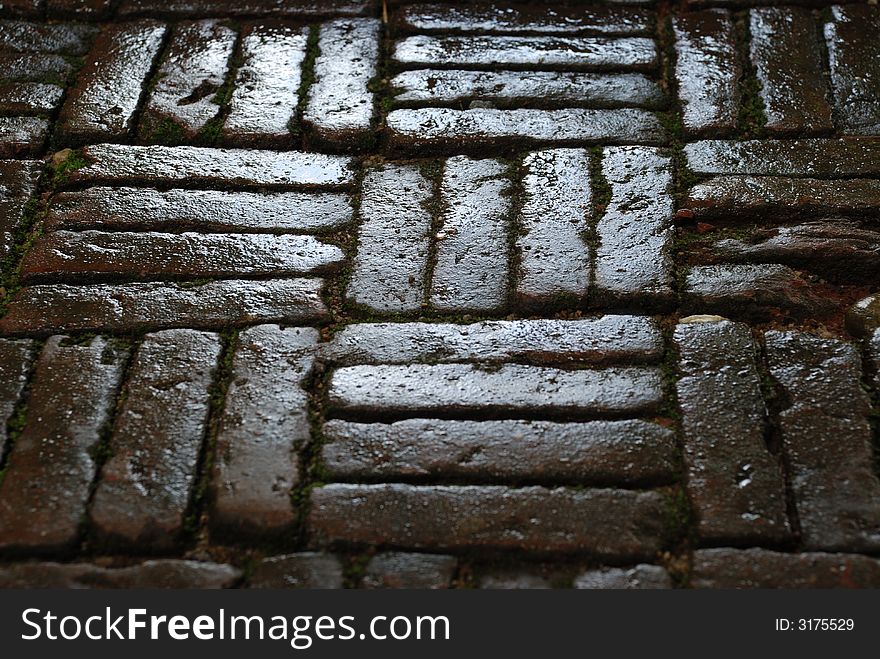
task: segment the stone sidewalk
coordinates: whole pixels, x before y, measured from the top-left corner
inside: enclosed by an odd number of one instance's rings
[[[0,30],[0,587],[573,587],[577,588],[880,587],[880,297],[880,61],[880,8],[870,3],[676,2],[388,2],[360,0],[1,0]]]

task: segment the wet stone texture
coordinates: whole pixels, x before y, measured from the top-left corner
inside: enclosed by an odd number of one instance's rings
[[[392,0],[0,0],[0,587],[495,588],[880,587],[880,480],[877,423],[880,408],[880,9],[867,2],[580,0]]]

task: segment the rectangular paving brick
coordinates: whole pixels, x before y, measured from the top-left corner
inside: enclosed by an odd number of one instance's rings
[[[301,235],[169,233],[111,233],[100,231],[73,232],[61,230],[47,233],[26,254],[21,266],[22,280],[27,283],[49,282],[96,281],[118,279],[143,279],[225,277],[248,275],[289,276],[325,272],[338,266],[344,257],[339,247],[321,242],[314,237]]]
[[[358,246],[350,282],[346,294],[347,300],[379,311],[396,312],[414,311],[422,307],[432,218],[424,205],[432,198],[432,183],[414,165],[386,165],[368,171],[363,181],[363,194],[360,212],[362,220],[358,235]]]
[[[257,562],[248,579],[247,588],[262,588],[289,589],[298,588],[321,589],[343,589],[343,565],[339,558],[330,553],[318,552],[297,552],[297,553],[266,557]]]
[[[694,588],[732,589],[753,588],[815,589],[846,588],[880,588],[880,560],[867,556],[813,552],[789,554],[754,548],[745,550],[719,548],[694,551],[690,585]]]
[[[584,149],[553,149],[530,153],[524,158],[523,196],[521,208],[516,220],[520,230],[516,238],[516,248],[519,260],[515,294],[517,304],[527,307],[538,307],[568,295],[581,299],[586,296],[590,277],[590,252],[586,237],[592,200],[589,168],[590,154]]]
[[[218,21],[203,20],[177,24],[175,28],[161,64],[152,83],[151,93],[142,113],[139,131],[143,139],[174,142],[191,141],[221,110],[214,97],[224,83],[228,67],[237,39],[236,32]]]
[[[135,146],[112,144],[101,144],[83,148],[83,154],[90,164],[70,174],[69,183],[109,184],[145,183],[155,185],[202,185],[263,187],[267,186],[312,188],[330,186],[334,187],[350,185],[353,181],[354,175],[349,157],[289,151],[282,152],[239,149],[222,149],[187,146],[172,147],[160,146]]]
[[[370,589],[384,588],[429,589],[444,589],[450,587],[459,561],[452,555],[425,554],[405,552],[383,552],[372,557],[365,567],[365,572],[360,587]]]
[[[880,9],[866,5],[848,7],[839,5],[832,8],[832,20],[825,24],[825,38],[829,57],[831,81],[833,86],[836,118],[842,132],[852,134],[875,135],[880,134],[880,41],[876,40],[880,28]]]
[[[673,339],[679,352],[680,378],[677,383],[678,399],[682,415],[682,436],[688,473],[688,493],[698,518],[697,529],[702,544],[765,542],[776,543],[787,539],[790,533],[786,510],[785,487],[780,459],[768,451],[765,440],[768,431],[766,406],[762,397],[760,375],[756,366],[757,351],[748,326],[718,319],[706,322],[685,322],[678,325]]]
[[[174,189],[163,191],[152,188],[123,188],[92,187],[81,191],[57,193],[52,197],[45,221],[46,228],[121,230],[126,231],[148,230],[159,231],[196,230],[203,232],[249,232],[316,231],[335,229],[352,221],[353,211],[346,195],[333,193],[287,192],[238,192]]]
[[[833,127],[829,96],[819,44],[816,38],[816,24],[812,13],[805,8],[768,7],[750,10],[750,56],[756,71],[767,119],[764,129],[773,134],[809,133],[831,131]]]
[[[44,164],[38,161],[0,160],[0,260],[6,257],[9,251],[14,246],[15,234],[20,225],[26,204],[34,192]]]
[[[206,431],[210,399],[210,388],[221,349],[218,335],[193,330],[177,329],[147,335],[135,353],[118,414],[113,425],[110,447],[111,455],[103,467],[90,510],[91,523],[99,539],[156,550],[173,548],[183,528],[185,515],[196,478],[199,458]]]
[[[628,590],[639,589],[673,589],[673,582],[668,572],[660,566],[644,564],[640,564],[630,568],[604,568],[586,571],[576,576],[572,584],[574,589],[613,589],[617,590],[624,589]]]
[[[654,109],[662,107],[664,96],[657,83],[640,73],[608,73],[533,71],[487,71],[423,69],[400,72],[389,83],[395,92],[394,103],[402,107],[414,107],[422,105],[456,106],[474,100],[488,102],[501,108],[531,105],[547,108],[557,108],[583,105],[593,107],[644,107]]]
[[[322,463],[331,479],[355,482],[452,479],[473,482],[565,482],[581,484],[630,486],[668,484],[676,480],[679,470],[675,437],[670,430],[642,421],[597,421],[585,423],[568,423],[509,421],[452,421],[432,419],[411,419],[388,424],[366,424],[333,420],[324,425],[323,433],[326,439],[321,450]]]
[[[507,169],[504,164],[496,160],[473,160],[463,155],[447,159],[443,168],[441,194],[444,204],[440,228],[435,236],[437,254],[430,294],[430,304],[436,309],[446,311],[497,312],[506,305],[508,272],[508,216],[510,205],[509,182],[506,177]]]
[[[568,371],[552,368],[511,364],[488,367],[466,364],[357,366],[340,368],[333,374],[328,395],[328,404],[333,411],[346,416],[359,415],[363,418],[397,416],[426,416],[515,417],[519,415],[569,417],[650,413],[657,408],[662,398],[662,385],[659,370],[653,367],[611,367],[601,370],[582,370]]]
[[[673,212],[671,160],[656,149],[641,147],[613,147],[603,150],[602,173],[611,189],[610,201],[596,227],[598,242],[595,265],[595,283],[597,295],[600,299],[625,303],[639,303],[649,306],[666,305],[670,303],[673,295],[671,285],[673,265],[670,251],[672,238],[671,221]]]
[[[679,100],[683,106],[682,117],[683,127],[688,134],[695,135],[718,131],[732,131],[737,125],[740,102],[739,82],[742,75],[737,49],[734,24],[729,11],[713,9],[703,11],[681,14],[673,18],[673,28],[675,36],[676,63],[675,70]]]
[[[99,443],[104,426],[108,421],[128,352],[99,337],[87,343],[69,343],[64,336],[54,336],[48,340],[36,364],[28,405],[26,425],[10,453],[5,476],[0,487],[0,547],[8,550],[31,551],[59,551],[70,548],[77,542],[96,468],[92,451]]]
[[[255,24],[248,27],[241,41],[241,64],[238,68],[223,130],[224,142],[238,146],[265,147],[282,147],[291,143],[291,123],[295,118],[299,87],[301,83],[301,67],[306,55],[308,29],[278,24]]]
[[[285,0],[281,3],[276,0],[165,0],[157,10],[156,0],[123,0],[118,11],[121,16],[160,13],[175,17],[209,15],[240,16],[327,17],[337,15],[363,15],[374,8],[375,0]]]
[[[149,19],[131,23],[113,24],[106,26],[96,39],[92,50],[83,67],[78,73],[76,86],[71,89],[59,117],[59,134],[66,142],[76,144],[99,141],[125,140],[133,130],[136,113],[154,63],[162,47],[166,33],[165,25]]]
[[[640,109],[575,109],[555,110],[527,109],[504,110],[487,108],[463,110],[449,108],[396,109],[387,116],[386,122],[391,146],[406,151],[474,151],[482,153],[491,149],[498,150],[515,146],[591,144],[601,142],[636,143],[654,144],[663,140],[665,132],[654,114]]]
[[[688,165],[694,173],[710,175],[729,174],[742,174],[823,178],[873,176],[880,174],[880,141],[871,139],[849,138],[831,139],[818,138],[814,139],[733,141],[715,140],[706,140],[685,145],[684,149]]]
[[[52,112],[60,103],[64,89],[56,84],[30,83],[24,83],[16,83],[0,84],[0,111],[8,113],[21,114],[46,114]]]
[[[875,471],[871,427],[869,422],[870,402],[861,385],[861,358],[854,345],[835,339],[823,339],[801,332],[768,331],[765,336],[770,373],[781,389],[786,403],[779,415],[779,424],[789,466],[791,485],[796,501],[803,547],[810,550],[847,551],[876,551],[880,543],[880,482]]]
[[[120,285],[102,284],[88,286],[46,285],[29,286],[21,289],[9,305],[7,313],[0,321],[0,331],[13,334],[30,333],[41,335],[59,331],[132,331],[181,327],[212,328],[219,326],[252,324],[258,322],[304,323],[325,319],[329,313],[320,296],[322,279],[280,279],[265,281],[235,280],[216,281],[203,284],[137,283]]]
[[[13,20],[0,20],[0,49],[23,52],[50,53],[62,53],[72,55],[84,55],[88,50],[92,39],[99,29],[95,26],[76,23],[43,23]]]
[[[116,2],[113,0],[45,0],[47,15],[53,18],[74,18],[86,20],[95,20],[106,17],[115,9]]]
[[[43,81],[49,79],[60,82],[66,79],[73,67],[63,56],[55,54],[40,54],[0,52],[0,79],[8,81]]]
[[[562,34],[592,33],[603,34],[636,34],[648,32],[654,26],[654,13],[641,8],[598,6],[576,6],[566,5],[548,8],[526,4],[509,4],[492,2],[472,5],[460,4],[419,3],[407,5],[398,9],[397,28],[410,31],[468,33],[473,32],[495,34],[515,33]]]
[[[230,565],[174,559],[158,559],[124,567],[109,568],[87,563],[25,563],[7,564],[0,568],[0,588],[13,588],[42,589],[47,588],[70,589],[136,588],[141,589],[204,589],[227,588],[236,585],[241,577],[241,570]]]
[[[601,317],[576,320],[551,320],[487,321],[465,325],[434,323],[369,323],[349,325],[336,334],[324,353],[325,358],[340,364],[387,363],[482,361],[524,361],[537,364],[574,362],[596,364],[604,364],[624,361],[632,363],[659,361],[663,353],[662,335],[656,320],[642,316],[605,315]]]
[[[0,339],[0,456],[4,455],[6,442],[8,441],[7,426],[19,402],[26,383],[32,357],[33,345],[31,341]]]
[[[417,35],[396,42],[391,58],[394,64],[410,68],[426,66],[485,68],[494,68],[500,65],[506,68],[543,68],[605,70],[649,70],[655,68],[658,62],[657,47],[652,39],[640,37],[627,37],[623,38],[542,36],[527,37],[511,36],[439,36]]]
[[[880,181],[873,179],[840,179],[824,180],[808,178],[798,178],[759,176],[724,176],[711,179],[691,188],[682,202],[683,206],[693,211],[697,217],[716,219],[741,219],[776,222],[780,219],[796,218],[800,219],[809,216],[825,217],[842,215],[875,216],[880,209]]]
[[[282,328],[270,325],[263,325],[240,332],[232,363],[232,376],[226,396],[216,441],[216,456],[211,484],[212,496],[211,525],[235,533],[272,534],[282,532],[295,522],[297,513],[292,506],[291,491],[299,482],[299,461],[297,453],[309,440],[308,395],[303,388],[312,368],[318,332],[311,328]]]
[[[43,17],[45,6],[45,0],[5,0],[3,8],[9,17],[26,18],[31,18],[38,19]]]
[[[653,556],[663,543],[663,511],[667,501],[661,493],[608,489],[587,490],[549,489],[541,487],[465,486],[353,485],[335,484],[314,489],[311,494],[311,509],[306,523],[313,543],[322,544],[338,541],[405,548],[443,550],[491,548],[524,550],[535,552],[581,552],[620,558]]]
[[[46,119],[37,117],[20,117],[0,117],[0,158],[20,158],[38,155],[42,150],[48,136],[49,124]]]
[[[375,19],[363,18],[332,21],[321,26],[318,46],[319,54],[314,65],[314,81],[309,90],[302,121],[310,133],[310,137],[320,143],[348,149],[357,147],[372,135],[371,124],[373,116],[373,94],[367,86],[378,73],[380,22]]]

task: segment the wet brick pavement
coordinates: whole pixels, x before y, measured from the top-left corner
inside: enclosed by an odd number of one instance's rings
[[[0,13],[0,586],[86,587],[561,588],[880,587],[880,261],[880,8],[874,3],[625,0],[602,2],[303,0],[4,0]]]

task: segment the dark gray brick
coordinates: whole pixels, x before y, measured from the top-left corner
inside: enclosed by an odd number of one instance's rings
[[[237,532],[278,533],[297,521],[290,497],[292,488],[299,482],[299,462],[296,451],[309,441],[310,429],[307,411],[308,397],[303,387],[312,367],[318,331],[310,328],[283,328],[263,324],[240,333],[232,365],[232,374],[216,439],[216,456],[211,487],[213,495],[211,521],[214,526]]]
[[[323,464],[330,476],[337,480],[359,481],[413,479],[451,479],[475,482],[512,482],[531,481],[626,485],[665,484],[675,481],[679,468],[674,434],[670,430],[642,421],[599,421],[584,423],[567,423],[508,421],[450,421],[434,419],[412,419],[389,424],[365,424],[331,420],[324,427],[325,442],[322,447]]]
[[[110,345],[107,340],[99,337],[88,343],[67,345],[63,336],[54,336],[47,342],[37,362],[28,405],[26,424],[9,455],[6,474],[0,486],[0,547],[31,552],[61,551],[70,548],[77,542],[96,468],[92,452],[99,442],[120,382],[127,353]]]
[[[221,351],[217,335],[189,330],[169,330],[146,336],[135,355],[123,395],[123,402],[114,423],[110,448],[111,456],[103,467],[90,511],[93,530],[103,539],[149,549],[168,549],[174,546],[184,526],[184,518],[195,481],[198,462],[206,427],[212,378]]]
[[[70,331],[132,331],[181,327],[213,328],[219,326],[252,324],[258,322],[302,323],[327,318],[328,311],[319,295],[322,279],[282,279],[267,281],[230,280],[202,284],[140,283],[113,285],[74,286],[66,285],[39,285],[22,288],[9,305],[7,315],[0,319],[0,331],[11,333],[29,333],[46,334],[66,328]]]
[[[760,378],[756,363],[757,350],[747,326],[720,319],[688,319],[677,326],[674,339],[680,354],[679,362],[678,399],[682,414],[682,435],[688,472],[688,494],[698,516],[697,530],[702,543],[779,542],[790,535],[786,511],[785,487],[781,465],[777,457],[770,454],[765,443],[767,428],[767,410],[762,396]]]
[[[372,557],[366,565],[361,587],[372,589],[384,588],[403,589],[445,589],[450,587],[457,565],[457,560],[454,556],[400,552],[385,552]]]
[[[441,191],[444,207],[439,230],[436,234],[436,260],[430,294],[430,303],[434,308],[445,311],[497,312],[506,305],[508,273],[508,216],[510,204],[510,188],[505,165],[497,160],[472,160],[464,156],[456,156],[445,161]]]
[[[667,501],[661,493],[611,489],[593,490],[547,489],[542,487],[462,486],[356,485],[334,484],[313,489],[307,525],[314,543],[326,543],[338,541],[414,549],[474,549],[483,548],[518,549],[535,552],[585,552],[604,556],[629,557],[652,556],[662,544],[662,512]]]
[[[0,79],[11,81],[41,81],[47,79],[56,79],[60,82],[66,78],[73,67],[63,56],[55,54],[25,54],[3,52],[0,55]]]
[[[63,93],[63,88],[54,84],[20,82],[16,83],[0,84],[0,111],[7,113],[26,114],[46,114],[52,112],[60,103]]]
[[[63,53],[73,55],[82,55],[86,53],[92,38],[98,31],[98,27],[74,23],[41,23],[11,20],[0,20],[0,48],[13,51],[45,53]]]
[[[160,559],[120,568],[109,568],[83,563],[22,563],[0,566],[0,588],[22,588],[35,589],[52,588],[75,589],[87,588],[138,589],[210,589],[233,587],[241,577],[241,571],[230,565],[171,559]]]
[[[880,482],[874,470],[869,400],[861,385],[861,357],[853,345],[837,339],[823,339],[801,332],[769,331],[765,335],[770,373],[781,388],[786,404],[779,414],[779,424],[789,466],[791,485],[796,501],[803,545],[807,550],[852,551],[876,551],[880,543]]]
[[[672,581],[670,576],[664,568],[654,565],[640,564],[630,568],[607,568],[587,571],[574,578],[573,588],[580,589],[672,589]]]
[[[42,150],[48,136],[49,124],[46,119],[37,117],[22,117],[0,117],[0,158],[20,158],[38,155]]]
[[[29,341],[14,341],[0,338],[0,455],[4,454],[6,443],[8,439],[7,426],[20,400],[21,394],[24,389],[32,358],[33,343]]]
[[[176,17],[183,16],[219,15],[248,17],[253,16],[281,16],[295,18],[329,17],[337,15],[362,15],[374,8],[375,0],[284,0],[280,3],[276,0],[167,0],[161,3],[160,13]],[[121,16],[152,14],[157,12],[156,0],[123,0],[118,11]]]
[[[256,566],[248,581],[248,587],[253,588],[299,588],[322,589],[338,589],[343,587],[343,577],[342,566],[338,558],[330,554],[311,552],[298,553],[271,557],[261,560]]]
[[[0,160],[0,260],[4,259],[14,244],[16,232],[20,225],[27,202],[36,189],[37,183],[43,167],[43,163],[36,161]]]

